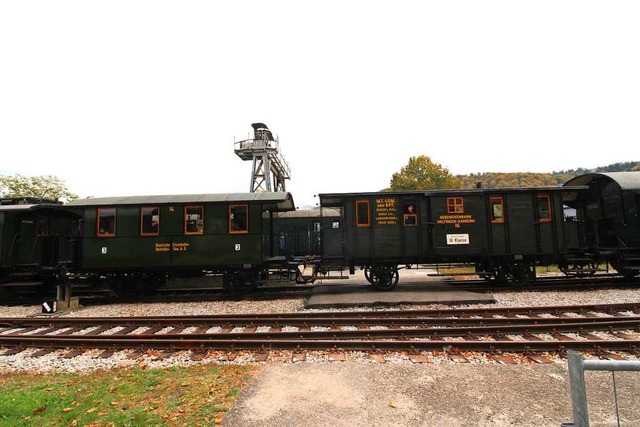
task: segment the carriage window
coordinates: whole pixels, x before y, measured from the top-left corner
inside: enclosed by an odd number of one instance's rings
[[[491,223],[504,223],[504,205],[502,197],[490,197],[490,203]]]
[[[229,205],[229,233],[248,233],[248,205]]]
[[[97,237],[111,237],[115,236],[116,218],[116,208],[98,208],[97,215]]]
[[[463,198],[461,197],[449,197],[451,198],[447,198],[447,212],[450,213],[464,213],[464,209]]]
[[[369,201],[356,201],[357,221],[357,227],[366,227],[370,226],[370,221],[369,208],[370,206]]]
[[[542,222],[549,222],[552,220],[551,213],[551,204],[549,195],[538,195],[539,215],[539,220]]]
[[[184,210],[185,214],[185,234],[203,234],[204,225],[203,218],[203,210],[204,210],[202,206],[185,206]]]
[[[159,214],[159,207],[142,207],[140,212],[141,222],[141,235],[146,236],[154,236],[159,234],[159,223],[160,219]]]
[[[408,204],[404,206],[403,222],[405,226],[416,226],[417,224],[417,215],[414,204]]]

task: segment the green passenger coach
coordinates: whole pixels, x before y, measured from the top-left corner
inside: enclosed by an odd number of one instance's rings
[[[67,207],[76,210],[83,218],[83,232],[82,269],[118,280],[129,287],[133,282],[160,285],[170,276],[182,277],[199,276],[209,273],[223,274],[223,283],[226,288],[235,289],[256,286],[264,270],[266,261],[274,255],[271,240],[274,214],[295,209],[291,194],[286,192],[266,193],[198,194],[191,195],[90,198],[68,203]]]
[[[377,289],[390,290],[398,283],[398,266],[422,263],[461,262],[474,264],[479,275],[487,279],[496,279],[506,282],[523,282],[535,278],[535,266],[560,262],[569,245],[570,237],[563,210],[564,197],[575,198],[576,192],[584,191],[585,187],[556,187],[552,188],[517,188],[364,193],[320,194],[322,208],[338,209],[341,213],[341,222],[331,229],[323,229],[324,261],[347,265],[352,272],[357,265],[364,269],[366,279]]]

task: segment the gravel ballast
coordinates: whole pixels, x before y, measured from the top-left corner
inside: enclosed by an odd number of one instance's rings
[[[431,354],[425,363],[414,363],[404,355],[385,354],[386,363],[373,362],[365,353],[349,352],[345,361],[334,361],[324,352],[311,352],[304,361],[293,361],[292,352],[273,352],[252,384],[242,392],[225,421],[225,425],[244,426],[326,425],[489,426],[557,426],[572,419],[566,358],[550,356],[552,363],[543,365],[518,360],[519,365],[504,365],[481,354],[469,357],[470,363],[457,363],[446,357]],[[70,360],[60,356],[65,351],[57,350],[41,357],[27,357],[37,351],[33,349],[12,356],[0,356],[0,374],[15,372],[84,372],[121,366],[143,365],[150,368],[203,363],[253,363],[251,353],[240,353],[233,362],[224,361],[224,352],[211,352],[200,362],[193,362],[187,352],[178,352],[166,359],[157,359],[152,351],[136,359],[130,359],[127,351],[120,351],[105,359],[96,357],[100,350],[90,350]],[[120,304],[86,307],[58,316],[93,317],[276,313],[319,311],[305,309],[302,297],[283,300]],[[640,302],[640,291],[635,289],[546,292],[514,292],[494,293],[496,303],[471,307],[515,307],[519,306],[597,304]],[[611,373],[588,372],[587,379],[591,425],[616,425]],[[616,381],[622,425],[640,425],[640,379],[637,372],[616,373]],[[7,307],[1,306],[0,317],[19,317],[40,316],[41,306]],[[445,305],[407,306],[337,309],[330,311],[420,309],[437,309],[450,307]],[[625,359],[638,360],[637,355],[624,354]]]

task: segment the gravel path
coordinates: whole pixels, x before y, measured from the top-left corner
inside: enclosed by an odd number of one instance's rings
[[[319,426],[518,426],[523,427],[558,426],[572,420],[568,374],[565,365],[526,365],[522,366],[449,364],[443,365],[368,365],[341,363],[337,364],[295,365],[268,365],[249,387],[244,390],[225,419],[225,425],[249,427],[266,425],[277,427],[308,425]],[[601,372],[587,374],[591,426],[616,426],[611,375]],[[640,409],[638,403],[640,384],[637,372],[616,373],[616,382],[622,426],[640,426]]]

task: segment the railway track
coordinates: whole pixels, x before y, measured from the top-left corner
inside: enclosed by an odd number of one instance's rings
[[[110,291],[102,290],[74,290],[73,295],[80,297],[83,305],[94,305],[116,303],[149,303],[170,301],[175,302],[214,301],[235,301],[239,300],[258,301],[302,297],[310,295],[315,285],[297,285],[272,285],[244,293],[237,294],[225,292],[218,287],[184,288],[161,288],[147,295],[119,296]],[[612,274],[601,274],[594,277],[579,278],[557,277],[538,277],[536,281],[520,285],[506,284],[501,284],[480,279],[456,278],[452,276],[443,276],[441,281],[455,289],[478,292],[517,292],[574,291],[635,288],[640,286],[638,281],[629,281],[618,275]],[[55,295],[50,293],[46,295],[20,295],[2,302],[8,305],[30,305],[39,304],[46,299],[55,299]],[[414,283],[408,285],[414,289],[418,286],[424,286],[426,290],[430,285],[440,282],[430,281],[418,285]]]
[[[134,349],[139,351],[160,350],[167,352],[190,350],[196,355],[211,350],[232,352],[246,350],[266,355],[271,351],[290,350],[295,352],[314,351],[329,351],[333,352],[360,351],[376,354],[383,352],[404,352],[416,355],[426,352],[443,353],[459,358],[466,352],[484,352],[489,354],[518,353],[534,356],[543,352],[564,352],[569,349],[605,353],[613,351],[636,353],[640,348],[640,304],[470,309],[303,313],[260,315],[101,318],[12,318],[0,320],[0,356],[35,348],[38,355],[61,349],[101,349],[110,354],[123,349]]]

